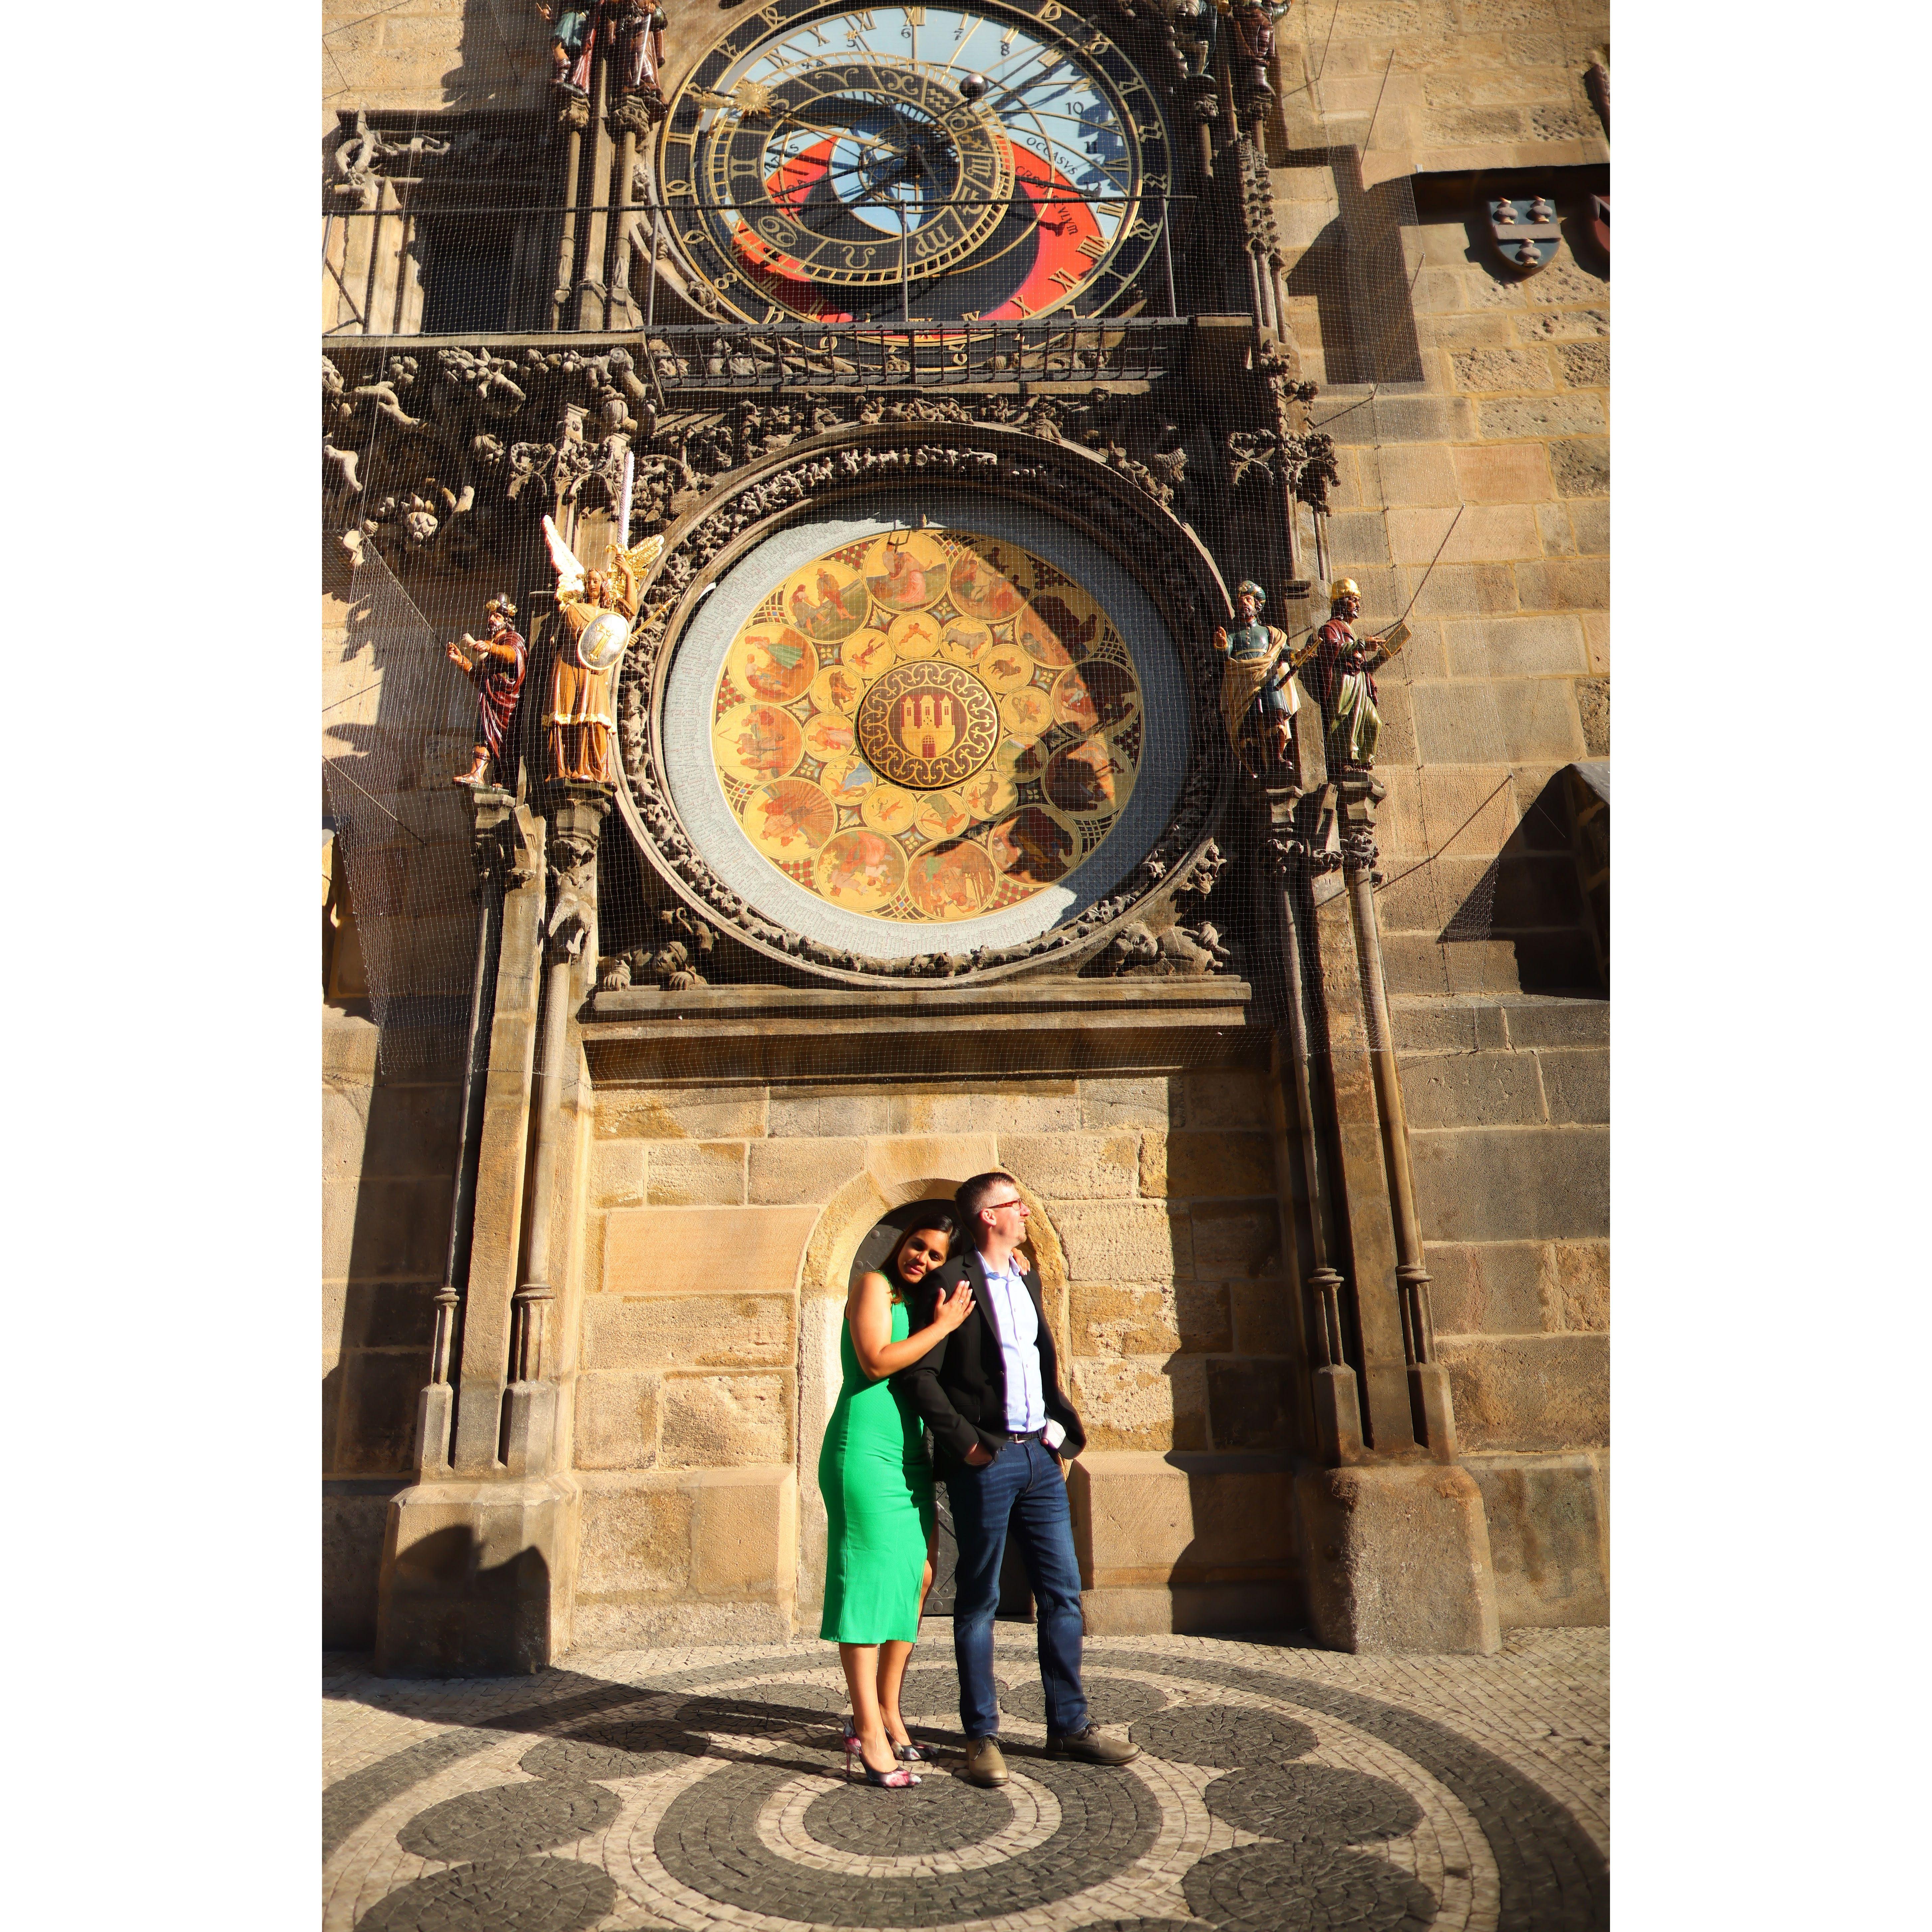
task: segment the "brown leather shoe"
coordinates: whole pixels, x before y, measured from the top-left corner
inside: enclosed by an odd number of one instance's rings
[[[1046,1754],[1050,1757],[1070,1757],[1093,1763],[1112,1766],[1124,1766],[1141,1754],[1142,1748],[1128,1740],[1106,1736],[1090,1724],[1084,1731],[1048,1737]]]
[[[997,1788],[1007,1784],[1010,1773],[996,1739],[990,1736],[967,1740],[965,1748],[964,1777],[968,1782],[982,1787]]]

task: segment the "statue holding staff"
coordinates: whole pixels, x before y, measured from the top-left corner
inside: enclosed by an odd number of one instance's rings
[[[480,640],[466,632],[460,643],[446,645],[446,656],[469,677],[478,692],[478,738],[472,770],[454,776],[453,783],[470,787],[489,782],[506,790],[514,788],[515,749],[511,730],[527,666],[526,640],[512,626],[517,609],[506,592],[490,597],[484,607],[488,636]]]
[[[1217,627],[1214,637],[1214,649],[1227,659],[1220,692],[1221,715],[1232,746],[1239,755],[1245,732],[1251,723],[1258,724],[1277,763],[1290,763],[1293,717],[1300,706],[1292,676],[1300,660],[1291,654],[1288,633],[1261,620],[1267,592],[1252,580],[1244,580],[1237,587],[1236,600],[1239,622],[1233,629]]]
[[[1354,580],[1338,578],[1330,584],[1331,616],[1318,632],[1308,680],[1322,709],[1328,774],[1332,780],[1347,772],[1364,772],[1372,770],[1381,722],[1373,672],[1394,657],[1408,639],[1407,626],[1400,622],[1386,635],[1358,638],[1352,627],[1360,616],[1360,596]]]
[[[664,106],[659,78],[664,58],[664,33],[668,21],[664,9],[645,4],[645,0],[615,0],[614,51],[617,88],[620,95],[635,95],[660,110]]]

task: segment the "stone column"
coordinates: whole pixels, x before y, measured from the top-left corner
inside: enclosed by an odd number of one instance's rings
[[[536,1478],[549,1474],[556,1460],[556,1384],[545,1363],[548,1321],[556,1297],[552,1259],[558,1172],[562,1158],[559,1122],[566,1056],[573,1050],[568,1025],[577,1003],[574,982],[580,957],[595,958],[596,861],[602,822],[611,808],[612,791],[603,784],[560,780],[546,788],[550,810],[547,855],[552,884],[551,902],[544,930],[544,1022],[536,1078],[524,1277],[512,1300],[502,1437],[504,1466],[514,1474]]]
[[[520,804],[506,816],[503,903],[478,1149],[467,1276],[454,1350],[460,1360],[453,1442],[449,1461],[390,1501],[379,1588],[376,1666],[386,1675],[454,1676],[531,1672],[543,1668],[568,1640],[579,1486],[566,1473],[525,1475],[499,1456],[520,1240],[544,925],[544,825]]]
[[[468,794],[472,814],[478,914],[471,1010],[466,1045],[464,1087],[444,1281],[436,1298],[430,1382],[419,1394],[416,1458],[420,1480],[448,1469],[451,1455],[461,1296],[468,1275],[479,1139],[488,1073],[504,894],[508,875],[523,872],[513,815],[515,802],[511,793],[479,784]]]
[[[460,1351],[459,1387],[452,1466],[458,1474],[490,1476],[498,1470],[502,1397],[506,1381],[512,1302],[517,1286],[542,981],[542,930],[546,894],[544,823],[524,806],[514,814],[520,863],[506,884]]]
[[[1368,1043],[1369,1022],[1355,955],[1344,843],[1344,871],[1329,870],[1311,878],[1310,897],[1324,1034],[1316,1050],[1326,1052],[1333,1108],[1338,1262],[1351,1285],[1364,1432],[1369,1445],[1380,1456],[1413,1453],[1416,1444],[1410,1409],[1396,1271],[1398,1258]]]
[[[1383,790],[1364,775],[1351,775],[1342,783],[1342,840],[1368,1030],[1368,1046],[1388,1181],[1396,1248],[1397,1294],[1413,1427],[1438,1462],[1454,1462],[1456,1456],[1453,1409],[1445,1370],[1434,1358],[1432,1321],[1403,1096],[1389,1012],[1373,887],[1381,876],[1375,872],[1374,807]]]
[[[609,208],[615,142],[608,112],[608,97],[614,85],[608,52],[599,47],[591,81],[592,104],[589,133],[591,152],[585,178],[585,238],[582,279],[578,286],[574,326],[583,331],[602,331],[606,328],[605,243],[611,224]]]
[[[1324,1465],[1334,1466],[1359,1462],[1364,1454],[1359,1394],[1344,1328],[1344,1278],[1330,1264],[1322,1177],[1327,1162],[1320,1150],[1303,950],[1313,905],[1310,881],[1316,872],[1332,869],[1332,856],[1308,836],[1307,815],[1319,806],[1291,785],[1266,790],[1269,844],[1280,898],[1277,929],[1283,960],[1288,1037],[1278,1044],[1277,1066],[1285,1049],[1292,1097],[1293,1130],[1304,1181],[1310,1267],[1306,1282],[1310,1304],[1306,1327],[1318,1451]],[[1286,1137],[1288,1106],[1282,1105],[1281,1130]],[[1273,1084],[1277,1102],[1285,1102],[1279,1077]]]
[[[1297,1535],[1306,1586],[1310,1624],[1322,1643],[1350,1652],[1496,1652],[1502,1641],[1486,1522],[1475,1480],[1454,1460],[1453,1431],[1430,1426],[1435,1412],[1416,1401],[1414,1348],[1426,1347],[1426,1301],[1412,1174],[1390,1154],[1398,1139],[1406,1157],[1406,1132],[1374,918],[1373,806],[1382,789],[1366,774],[1348,772],[1330,783],[1342,872],[1314,882],[1316,940],[1322,966],[1320,1012],[1331,1070],[1341,1220],[1347,1227],[1370,1453],[1355,1465],[1305,1470],[1296,1480]]]
[[[562,177],[565,212],[560,229],[559,251],[554,284],[550,299],[550,328],[559,330],[568,327],[577,237],[578,206],[581,196],[583,135],[590,122],[589,103],[572,96],[561,110],[560,124],[566,129],[566,153]]]

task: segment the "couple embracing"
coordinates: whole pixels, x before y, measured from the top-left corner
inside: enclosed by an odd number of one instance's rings
[[[1006,1540],[1015,1539],[1034,1594],[1049,1755],[1116,1766],[1138,1755],[1138,1746],[1102,1734],[1090,1723],[1082,1682],[1080,1582],[1065,1486],[1066,1459],[1084,1447],[1084,1430],[1060,1386],[1054,1342],[1042,1315],[1039,1280],[1018,1253],[1029,1212],[1011,1175],[998,1171],[974,1176],[958,1188],[953,1204],[920,1203],[883,1270],[861,1275],[848,1297],[842,1346],[842,1383],[818,1464],[830,1529],[822,1637],[838,1642],[854,1709],[845,1748],[871,1784],[899,1789],[915,1784],[932,1748],[913,1744],[899,1712],[899,1692],[932,1574],[936,1532],[933,1469],[946,1484],[958,1547],[953,1630],[968,1781],[997,1787],[1009,1778],[999,1742],[992,1628]],[[921,1426],[932,1432],[935,1451],[929,1465],[921,1440]]]

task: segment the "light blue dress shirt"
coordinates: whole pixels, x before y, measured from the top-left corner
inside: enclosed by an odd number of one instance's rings
[[[1010,1258],[1006,1268],[996,1272],[981,1260],[1000,1336],[1006,1388],[1006,1420],[1009,1432],[1016,1435],[1039,1431],[1046,1426],[1042,1373],[1038,1347],[1038,1319],[1021,1269]]]

